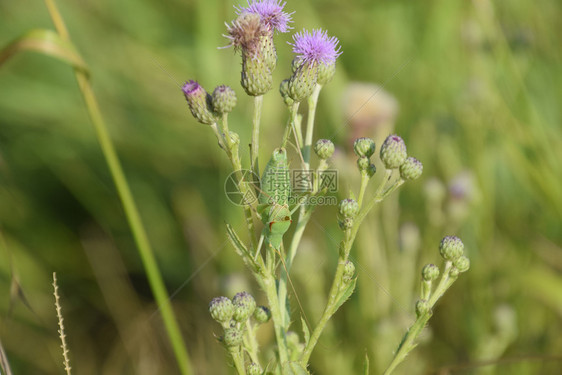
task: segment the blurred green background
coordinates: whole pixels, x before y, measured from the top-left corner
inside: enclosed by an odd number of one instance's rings
[[[442,236],[455,233],[464,240],[472,265],[438,305],[424,339],[397,373],[556,374],[562,367],[562,110],[562,50],[560,46],[562,3],[556,0],[494,2],[490,0],[368,1],[289,1],[285,10],[294,11],[294,31],[322,27],[340,39],[343,53],[339,59],[337,77],[321,93],[315,138],[332,138],[342,149],[335,164],[353,172],[348,143],[355,136],[383,137],[393,129],[405,139],[409,152],[425,163],[422,179],[406,184],[366,222],[353,255],[358,265],[359,289],[337,315],[313,356],[311,369],[318,374],[357,374],[367,352],[374,375],[384,368],[413,317],[413,304],[418,293],[418,273],[424,263],[439,262],[437,246]],[[31,51],[17,55],[0,67],[0,337],[15,374],[63,374],[51,284],[52,271],[57,272],[74,374],[174,374],[178,371],[128,226],[70,66]],[[209,91],[221,83],[235,87],[240,101],[230,117],[230,127],[248,144],[252,103],[239,86],[240,57],[230,49],[216,49],[226,44],[224,22],[234,19],[233,1],[198,1],[110,0],[72,2],[59,0],[59,6],[74,42],[92,71],[92,83],[158,259],[197,374],[234,374],[225,351],[214,339],[220,328],[207,314],[209,300],[248,288],[261,303],[264,299],[225,239],[224,221],[242,227],[242,212],[225,198],[222,187],[230,168],[210,129],[192,119],[179,86],[187,79],[196,79]],[[333,206],[318,211],[307,232],[292,275],[308,319],[317,320],[337,255],[338,233]],[[41,0],[0,1],[0,47],[32,28],[53,28],[45,7]],[[264,98],[262,164],[278,141],[288,115],[275,88]],[[276,36],[279,61],[275,76],[276,85],[290,74],[290,34]],[[342,172],[340,192],[343,198],[355,177]],[[259,331],[264,347],[273,341],[270,323]],[[383,84],[384,92],[372,87],[351,82]],[[296,321],[302,308],[293,307]]]

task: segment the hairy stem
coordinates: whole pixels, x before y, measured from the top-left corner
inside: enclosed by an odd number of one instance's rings
[[[251,146],[251,170],[255,172],[258,176],[260,174],[258,161],[259,153],[259,144],[260,124],[262,108],[263,100],[263,96],[259,95],[254,97],[254,103],[253,126]]]

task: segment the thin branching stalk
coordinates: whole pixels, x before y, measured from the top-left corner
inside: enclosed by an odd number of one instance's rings
[[[346,262],[348,261],[350,252],[361,224],[375,204],[380,202],[391,193],[401,186],[404,181],[400,179],[395,182],[385,189],[387,183],[392,175],[392,171],[386,169],[386,175],[374,196],[365,207],[361,209],[354,221],[353,227],[345,232],[345,236],[340,248],[338,263],[332,285],[330,289],[328,301],[319,322],[314,329],[300,359],[300,363],[306,366],[309,360],[313,350],[319,339],[329,320],[340,306],[338,302],[345,290],[344,282],[342,277],[345,267]]]
[[[58,293],[58,288],[56,276],[56,272],[53,272],[53,285],[55,301],[55,305],[57,314],[58,322],[59,330],[58,328],[59,335],[61,342],[61,346],[63,353],[63,362],[65,369],[67,375],[71,375],[71,369],[69,357],[68,355],[69,353],[68,347],[66,341],[66,336],[64,330],[64,320],[62,314],[62,310]]]
[[[189,356],[167,292],[139,213],[112,142],[88,77],[83,71],[75,69],[75,75],[89,115],[93,123],[98,140],[115,185],[136,244],[152,291],[157,303],[179,367],[182,375],[189,375],[193,373]],[[61,15],[56,6],[54,0],[45,0],[49,13],[59,35],[65,40],[70,41],[68,32]]]
[[[398,348],[391,362],[385,371],[383,375],[390,375],[399,364],[404,361],[409,352],[416,347],[414,341],[422,331],[431,317],[433,308],[437,301],[453,283],[458,278],[451,276],[450,272],[452,268],[452,262],[446,261],[444,271],[440,281],[435,290],[431,295],[428,301],[428,308],[426,312],[418,316],[416,320],[408,330]]]

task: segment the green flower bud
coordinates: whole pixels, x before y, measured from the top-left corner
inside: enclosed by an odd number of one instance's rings
[[[354,223],[354,222],[353,218],[346,217],[348,218],[345,218],[338,220],[338,224],[339,224],[341,230],[345,230],[344,231],[352,228]]]
[[[227,347],[235,347],[241,345],[243,341],[243,333],[240,329],[233,327],[229,328],[224,329],[223,341]]]
[[[367,169],[367,173],[369,177],[370,178],[371,178],[375,175],[376,171],[376,166],[374,164],[370,164],[368,168]]]
[[[439,249],[441,255],[445,260],[450,261],[454,261],[461,257],[463,254],[464,249],[464,245],[458,237],[454,236],[447,236],[442,239],[440,244]]]
[[[354,145],[354,152],[355,152],[357,156],[370,158],[374,153],[376,148],[375,143],[372,139],[364,137],[363,138],[359,138],[355,140]]]
[[[300,102],[309,97],[312,93],[317,82],[318,68],[318,64],[312,63],[304,63],[298,67],[289,80],[289,96],[296,102]]]
[[[462,273],[467,271],[470,267],[470,260],[465,256],[461,256],[453,262],[453,265],[458,271]]]
[[[245,292],[240,292],[235,295],[232,301],[234,308],[234,313],[233,318],[238,322],[244,322],[253,314],[256,307],[256,303],[253,297],[249,293]]]
[[[439,269],[436,265],[432,264],[428,264],[423,267],[422,272],[422,277],[424,281],[433,281],[437,279],[440,273]]]
[[[273,77],[270,70],[259,54],[254,56],[251,55],[247,56],[243,54],[242,64],[241,83],[242,86],[248,95],[253,96],[259,96],[268,92],[272,87],[273,81]]]
[[[368,170],[370,165],[371,165],[369,158],[365,156],[360,156],[357,160],[357,164],[358,168],[360,171],[364,171]]]
[[[269,32],[267,35],[260,37],[259,44],[259,48],[263,56],[265,62],[270,71],[272,72],[275,70],[277,62],[277,56],[275,46],[274,47],[273,34]]]
[[[348,260],[345,264],[342,278],[345,283],[349,283],[352,279],[355,273],[355,266],[352,262]]]
[[[214,111],[219,114],[230,113],[235,106],[237,101],[236,95],[233,89],[226,85],[222,85],[215,88],[213,92],[211,101]]]
[[[324,85],[330,82],[333,78],[335,74],[336,70],[336,66],[335,61],[333,62],[328,64],[322,63],[319,65],[318,72],[317,83],[321,85]]]
[[[255,309],[254,314],[254,319],[259,323],[265,323],[269,321],[271,317],[271,312],[268,307],[263,306],[259,306]]]
[[[286,79],[281,82],[279,90],[284,102],[287,107],[291,107],[294,103],[294,101],[289,95],[289,79]]]
[[[419,317],[427,313],[430,309],[427,301],[423,299],[417,301],[415,306],[416,316]]]
[[[394,169],[398,168],[403,164],[407,157],[407,153],[406,146],[402,138],[396,135],[389,135],[386,139],[382,145],[380,151],[380,159],[384,164],[387,169]]]
[[[449,272],[449,277],[452,278],[457,278],[460,273],[460,271],[456,268],[452,268]]]
[[[332,141],[325,139],[321,139],[316,142],[314,146],[314,150],[317,156],[322,160],[326,160],[330,158],[333,154],[335,150],[335,147]]]
[[[345,218],[352,218],[356,216],[359,210],[359,206],[357,202],[353,199],[348,198],[341,201],[339,207],[339,213]]]
[[[230,137],[233,142],[233,143],[238,145],[240,143],[240,139],[239,135],[236,132],[230,131],[229,132]]]
[[[302,60],[297,57],[293,59],[291,63],[291,72],[294,74],[302,64]]]
[[[225,324],[229,322],[232,318],[234,313],[234,306],[230,299],[226,297],[222,296],[221,297],[217,297],[212,300],[209,305],[209,311],[213,319],[221,324]]]
[[[259,364],[252,362],[247,366],[247,370],[246,371],[247,375],[260,375],[262,374],[262,370]]]
[[[423,165],[420,161],[413,157],[408,157],[400,167],[400,173],[401,177],[405,180],[414,180],[420,177],[422,173],[423,169]]]
[[[182,88],[192,115],[201,123],[210,125],[216,122],[216,119],[212,111],[211,97],[200,84],[195,81],[191,80],[186,82]]]

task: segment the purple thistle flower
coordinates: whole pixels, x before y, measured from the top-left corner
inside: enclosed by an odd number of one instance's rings
[[[204,91],[203,87],[196,81],[192,80],[188,80],[182,87],[182,90],[187,98],[197,94],[198,92],[203,91]]]
[[[290,28],[287,23],[292,22],[291,17],[292,13],[283,12],[283,9],[287,2],[281,2],[281,0],[247,0],[248,5],[246,8],[242,7],[235,7],[238,15],[249,13],[258,14],[265,25],[272,31],[278,31],[283,33],[287,32]]]
[[[304,30],[293,35],[294,42],[289,44],[293,46],[293,52],[297,54],[297,58],[304,63],[319,63],[327,65],[333,64],[338,56],[341,55],[341,49],[338,45],[339,41],[336,37],[328,37],[327,32],[320,29],[316,29],[311,32]]]

